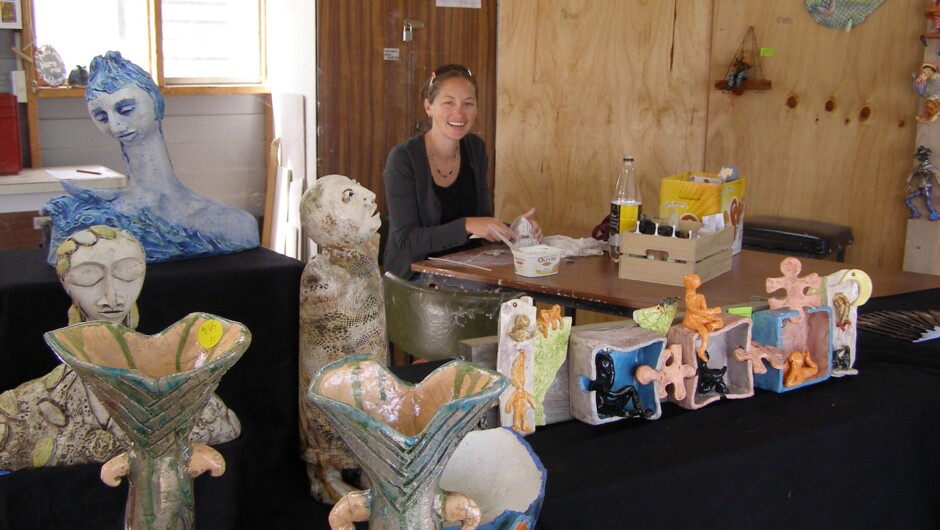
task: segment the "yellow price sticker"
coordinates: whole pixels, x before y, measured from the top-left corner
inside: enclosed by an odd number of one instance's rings
[[[198,342],[203,348],[210,349],[217,345],[221,339],[223,330],[220,322],[216,320],[207,320],[200,325],[197,338]]]

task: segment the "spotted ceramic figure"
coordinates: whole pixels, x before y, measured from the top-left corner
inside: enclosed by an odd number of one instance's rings
[[[13,470],[25,468],[105,461],[130,447],[130,439],[113,421],[98,399],[68,366],[62,364],[46,375],[0,394],[0,470]],[[128,231],[97,225],[73,234],[57,248],[55,265],[61,283],[72,299],[68,321],[69,325],[87,321],[103,320],[135,328],[138,322],[136,300],[142,287],[146,268],[143,247]],[[238,438],[241,428],[238,418],[214,393],[200,415],[190,438],[194,442],[215,444]]]
[[[305,394],[316,372],[327,364],[355,354],[370,354],[387,365],[386,329],[381,279],[377,259],[379,241],[378,230],[382,221],[376,212],[375,194],[343,175],[328,175],[317,180],[301,199],[301,222],[306,235],[319,245],[319,253],[308,262],[302,276],[300,290],[300,429],[302,458],[306,462],[311,495],[319,501],[332,504],[356,488],[343,481],[342,470],[358,469],[359,465],[323,414],[312,406]]]

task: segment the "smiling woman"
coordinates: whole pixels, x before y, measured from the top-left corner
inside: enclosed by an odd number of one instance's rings
[[[487,180],[488,158],[483,140],[471,132],[478,112],[476,79],[470,70],[462,65],[449,64],[436,68],[422,90],[422,98],[429,125],[428,130],[393,148],[388,157],[383,175],[389,211],[389,241],[385,248],[384,263],[388,270],[400,278],[409,279],[412,275],[410,264],[437,253],[452,252],[464,246],[477,245],[479,237],[490,241],[513,240],[517,237],[508,226],[494,216]],[[541,237],[541,228],[532,220],[532,236],[538,241]],[[536,210],[532,209],[522,216],[530,219]]]

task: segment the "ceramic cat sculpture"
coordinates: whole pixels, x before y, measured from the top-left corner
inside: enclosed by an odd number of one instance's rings
[[[332,504],[357,487],[347,484],[342,477],[343,470],[358,469],[359,465],[323,414],[311,405],[305,395],[315,373],[328,364],[354,354],[370,354],[387,365],[387,343],[382,283],[377,258],[379,242],[378,230],[382,221],[376,211],[375,194],[347,177],[339,175],[328,175],[317,180],[301,199],[301,222],[306,235],[318,244],[320,252],[307,263],[302,276],[300,290],[300,425],[302,458],[306,462],[311,495],[321,502]]]

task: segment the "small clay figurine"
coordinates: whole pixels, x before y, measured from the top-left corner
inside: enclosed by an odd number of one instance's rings
[[[549,334],[549,327],[554,330],[557,330],[564,326],[564,321],[561,314],[561,309],[559,305],[555,304],[551,309],[545,310],[539,310],[540,315],[537,321],[539,331],[542,333],[543,337],[548,338]]]
[[[784,387],[794,387],[799,386],[805,383],[806,379],[815,375],[819,372],[819,366],[811,359],[809,351],[794,351],[789,355],[784,371]]]
[[[321,502],[332,504],[355,488],[343,479],[343,470],[351,470],[355,475],[359,465],[326,417],[308,401],[306,393],[314,374],[322,367],[351,355],[370,354],[383,364],[387,363],[386,329],[382,285],[377,259],[381,221],[377,212],[374,193],[341,174],[320,177],[304,194],[300,205],[302,226],[305,233],[319,245],[319,253],[308,262],[301,277],[300,292],[300,342],[299,347],[300,381],[299,385],[301,456],[306,463],[311,495]]]
[[[740,88],[744,81],[747,80],[750,69],[753,65],[753,61],[750,50],[742,50],[739,55],[735,57],[733,69],[728,76],[727,91],[732,91],[737,88]]]
[[[940,78],[937,74],[940,69],[935,63],[927,61],[921,64],[920,72],[916,74],[912,74],[913,82],[913,89],[920,97],[924,98],[924,109],[917,117],[918,122],[926,124],[936,121],[940,107]]]
[[[596,379],[589,382],[587,390],[595,392],[596,407],[599,415],[615,416],[624,418],[651,417],[654,412],[649,409],[643,409],[639,400],[639,394],[634,386],[628,385],[615,389],[613,388],[616,375],[614,360],[609,352],[601,351],[595,356]],[[632,400],[633,405],[628,410],[628,405]]]
[[[532,394],[525,390],[526,376],[525,364],[526,360],[525,350],[519,349],[519,354],[512,366],[512,376],[510,380],[513,389],[510,396],[505,405],[505,412],[512,415],[512,429],[521,434],[534,432],[534,427],[528,422],[527,415],[527,407],[535,409],[539,406]]]
[[[922,216],[913,204],[913,200],[918,197],[923,197],[926,207],[929,212],[928,219],[933,221],[940,219],[940,215],[932,204],[932,189],[933,183],[940,184],[940,173],[930,161],[932,151],[928,148],[921,145],[916,150],[914,157],[919,163],[912,173],[907,177],[905,189],[908,193],[905,199],[905,203],[909,209],[909,218],[916,219]]]
[[[851,346],[847,345],[833,350],[833,359],[832,361],[833,373],[839,372],[842,373],[852,370],[852,355]]]
[[[698,377],[696,392],[703,395],[714,392],[724,395],[728,393],[729,389],[723,378],[727,370],[727,365],[720,368],[709,368],[706,361],[698,357],[696,374]]]
[[[682,323],[686,328],[698,332],[701,339],[701,344],[696,350],[698,358],[704,363],[708,363],[708,356],[706,352],[708,341],[708,333],[723,327],[724,323],[719,314],[721,308],[708,308],[704,295],[699,294],[695,291],[702,284],[699,276],[695,274],[688,274],[684,278],[686,313]]]

